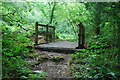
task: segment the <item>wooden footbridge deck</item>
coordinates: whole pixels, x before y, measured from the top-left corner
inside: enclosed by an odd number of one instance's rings
[[[48,51],[63,52],[69,53],[72,52],[73,53],[74,52],[76,48],[84,48],[85,38],[85,29],[82,23],[80,21],[80,24],[78,24],[79,28],[78,38],[79,36],[78,41],[79,42],[75,42],[63,41],[59,41],[55,42],[55,40],[56,36],[55,38],[55,26],[50,26],[42,24],[38,24],[38,22],[36,22],[35,25],[35,45],[36,43],[35,48],[38,49]],[[38,40],[38,36],[40,32],[39,33],[39,29],[38,26],[42,26],[42,27],[46,28],[45,34],[44,34],[46,37],[45,41],[46,39],[46,44],[43,44],[39,45]],[[52,33],[49,32],[49,28],[53,29],[52,30]],[[49,40],[50,40],[54,41],[54,42],[50,42]],[[40,35],[42,35],[41,33]],[[50,37],[51,35],[51,39]]]
[[[72,53],[76,50],[75,49],[78,45],[78,43],[76,42],[62,41],[56,41],[58,42],[53,42],[46,44],[36,45],[35,48],[38,49],[46,51],[60,52],[70,53]]]

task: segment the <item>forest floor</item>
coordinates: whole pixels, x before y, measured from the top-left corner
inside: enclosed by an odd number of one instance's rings
[[[32,66],[33,66],[32,69],[33,72],[45,72],[47,73],[47,77],[50,78],[70,78],[69,71],[69,60],[72,58],[68,55],[70,54],[61,53],[51,52],[36,50],[31,54],[33,55],[28,59],[28,63],[29,61]]]

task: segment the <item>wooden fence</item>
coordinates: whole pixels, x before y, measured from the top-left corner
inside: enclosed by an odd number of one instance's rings
[[[46,36],[46,43],[48,43],[49,42],[48,37],[50,35],[52,35],[52,41],[55,41],[55,26],[51,26],[42,24],[38,24],[38,22],[36,22],[35,25],[35,43],[37,46],[38,42],[38,35],[40,34],[38,27],[39,26],[47,28],[46,29],[45,33],[40,33],[42,34]],[[51,32],[53,33],[49,32],[49,28],[52,28],[53,30],[53,32]]]

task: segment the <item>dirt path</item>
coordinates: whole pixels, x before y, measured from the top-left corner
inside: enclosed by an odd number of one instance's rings
[[[47,73],[47,77],[50,78],[66,78],[70,77],[69,72],[69,61],[71,57],[70,58],[69,54],[61,53],[57,53],[53,52],[41,51],[37,50],[32,54],[37,54],[35,53],[39,54],[35,57],[28,60],[30,61],[27,62],[32,62],[33,64],[32,70],[35,72],[37,72],[42,71]]]

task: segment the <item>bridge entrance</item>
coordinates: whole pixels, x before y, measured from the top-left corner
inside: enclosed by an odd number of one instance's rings
[[[40,25],[37,21],[35,24],[35,42],[36,46],[35,47],[42,50],[50,50],[54,51],[54,50],[58,51],[62,50],[67,51],[72,51],[72,52],[76,50],[74,49],[81,49],[85,48],[84,43],[85,45],[85,29],[84,25],[80,22],[77,26],[79,27],[78,36],[78,42],[73,42],[63,41],[59,41],[55,42],[56,37],[55,34],[55,26],[41,24]],[[38,35],[41,34],[47,36],[45,37],[46,43],[47,44],[41,44],[41,46],[38,42]],[[46,29],[44,33],[40,32],[39,31],[39,27],[38,26],[44,27]],[[49,31],[49,28],[53,29],[51,30],[53,31]],[[51,36],[51,39],[49,39],[49,36]]]

